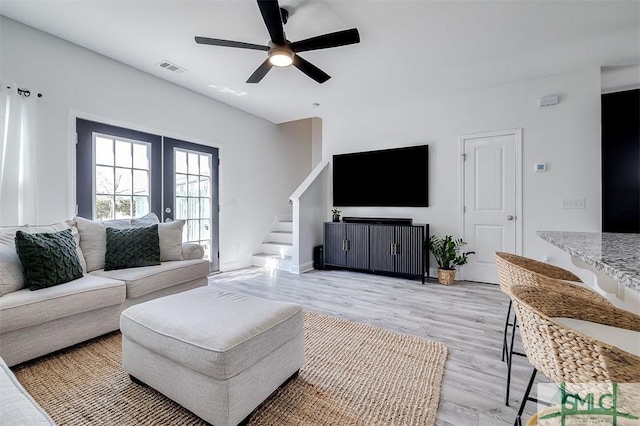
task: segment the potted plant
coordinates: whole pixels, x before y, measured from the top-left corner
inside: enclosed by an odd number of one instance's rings
[[[341,211],[339,209],[335,208],[334,207],[331,211],[331,212],[333,216],[332,222],[340,222],[340,215]]]
[[[461,247],[467,244],[462,239],[453,237],[448,235],[441,239],[434,235],[429,237],[429,249],[434,256],[438,264],[438,280],[440,284],[451,285],[455,281],[456,266],[465,265],[468,261],[468,256],[476,253],[472,251],[466,252],[460,252]]]

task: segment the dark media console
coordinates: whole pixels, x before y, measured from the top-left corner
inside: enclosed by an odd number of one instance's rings
[[[399,225],[412,225],[413,220],[409,218],[383,218],[361,217],[343,217],[342,221],[346,223],[357,223],[376,224]]]
[[[324,244],[322,249],[324,256],[324,267],[328,269],[347,269],[389,275],[417,278],[425,282],[425,273],[428,273],[428,256],[427,243],[429,236],[429,224],[413,224],[412,219],[394,218],[370,218],[344,217],[342,222],[324,222]]]

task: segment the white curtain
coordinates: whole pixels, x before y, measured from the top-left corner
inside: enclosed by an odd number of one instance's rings
[[[18,93],[14,84],[9,90],[6,84],[1,84],[0,93],[0,225],[38,224],[37,194],[36,132],[36,95],[33,91],[29,97]]]

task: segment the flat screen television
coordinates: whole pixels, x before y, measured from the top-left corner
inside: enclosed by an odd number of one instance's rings
[[[334,155],[333,160],[333,205],[342,207],[357,206],[398,207],[428,207],[428,145],[421,145],[399,148]]]

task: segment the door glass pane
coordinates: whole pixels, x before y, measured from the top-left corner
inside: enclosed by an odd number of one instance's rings
[[[201,176],[200,179],[200,197],[210,197],[210,179],[209,177]]]
[[[210,204],[210,199],[206,198],[201,198],[200,201],[200,217],[203,218],[209,218],[211,217]]]
[[[116,168],[115,177],[115,194],[122,195],[131,195],[133,190],[132,187],[132,170],[130,169]]]
[[[132,167],[132,144],[124,141],[116,140],[115,143],[115,162],[116,166],[127,167]]]
[[[100,137],[96,137],[95,152],[96,164],[108,165],[113,166],[114,162],[113,140]]]
[[[188,153],[188,173],[191,174],[197,175],[200,173],[199,170],[199,157],[197,154],[193,153]]]
[[[188,175],[189,184],[188,187],[188,195],[191,197],[198,197],[199,195],[199,177],[197,176],[192,175]]]
[[[139,217],[144,215],[149,212],[149,197],[145,196],[134,196],[133,198],[132,213],[133,217]]]
[[[176,179],[175,192],[177,196],[186,196],[187,194],[187,175],[181,174],[176,174]]]
[[[209,176],[210,174],[209,158],[211,158],[207,155],[200,155],[200,174],[204,176]]]
[[[208,240],[201,240],[200,243],[202,246],[204,250],[204,259],[211,259],[210,246],[210,241]]]
[[[138,169],[142,169],[149,170],[149,147],[145,144],[141,144],[137,143],[133,145],[133,167]]]
[[[202,219],[201,221],[200,219],[200,238],[206,238],[206,236],[210,234],[210,220],[206,219]]]
[[[114,169],[111,167],[100,166],[96,166],[96,180],[95,182],[96,186],[95,190],[96,194],[114,194]]]
[[[113,217],[114,202],[113,197],[107,196],[96,196],[96,219],[106,220],[114,218]]]
[[[149,195],[149,178],[147,170],[133,170],[133,195]]]
[[[189,220],[188,223],[189,224],[188,231],[188,241],[198,241],[199,239],[199,224],[197,220]]]
[[[175,214],[175,218],[178,219],[187,219],[187,198],[183,197],[176,197]]]
[[[175,150],[175,172],[178,173],[186,173],[188,172],[187,163],[187,154],[186,152],[177,150],[176,152]]]
[[[115,218],[118,219],[131,218],[131,209],[132,211],[131,202],[131,197],[115,196]]]
[[[189,198],[188,201],[188,218],[191,219],[197,219],[200,217],[199,212],[199,199],[197,198]]]

